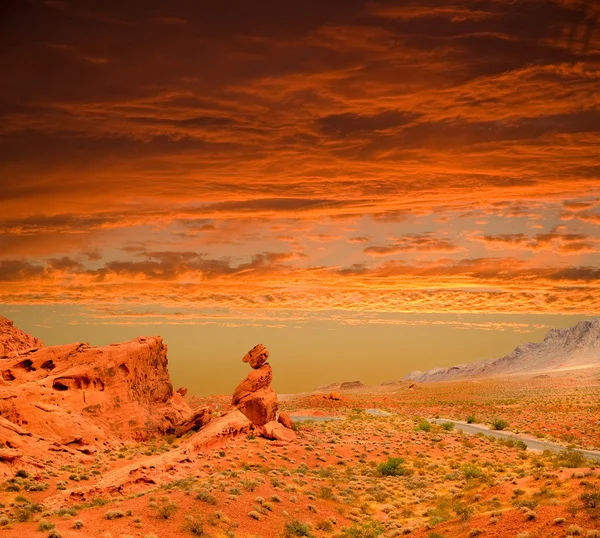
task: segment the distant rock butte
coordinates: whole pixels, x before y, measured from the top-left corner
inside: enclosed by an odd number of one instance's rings
[[[541,343],[527,343],[520,345],[508,355],[500,358],[490,359],[475,363],[458,365],[446,368],[437,368],[422,372],[414,370],[403,379],[424,382],[446,381],[477,377],[489,377],[540,372],[564,369],[581,368],[593,366],[600,366],[600,320],[593,321],[583,321],[572,327],[565,329],[553,329],[548,332]]]
[[[346,390],[361,389],[367,386],[360,381],[349,381],[345,382],[338,382],[320,386],[315,389],[316,392],[330,392],[335,390],[337,391],[342,390],[342,391]]]
[[[362,388],[366,386],[360,381],[352,381],[350,382],[345,382],[341,383],[340,388],[342,390],[348,390]]]

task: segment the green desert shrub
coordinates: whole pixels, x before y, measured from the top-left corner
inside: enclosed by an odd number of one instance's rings
[[[405,476],[410,473],[404,466],[405,460],[402,458],[388,458],[388,460],[379,464],[377,467],[377,473],[381,476]]]
[[[171,518],[179,509],[178,505],[174,502],[170,502],[164,503],[158,506],[157,509],[159,518],[167,520]]]
[[[586,464],[586,460],[584,456],[581,452],[570,449],[567,449],[555,455],[553,459],[553,463],[555,467],[578,468],[584,467]]]
[[[311,532],[311,528],[309,524],[300,522],[299,520],[293,520],[285,523],[283,535],[285,538],[302,537],[313,537],[313,534]]]
[[[350,527],[344,527],[341,532],[341,536],[344,538],[376,538],[384,533],[385,529],[378,521],[371,520],[363,523],[356,523]]]
[[[496,418],[492,421],[491,425],[493,430],[504,430],[508,428],[509,427],[509,423],[505,420]]]
[[[216,499],[213,495],[206,491],[200,491],[196,496],[196,500],[198,500],[206,503],[212,505],[216,505]]]
[[[482,470],[474,464],[469,463],[464,465],[463,465],[461,469],[465,478],[468,479],[480,478],[482,475]]]
[[[421,419],[417,424],[415,428],[416,431],[420,431],[429,432],[431,431],[432,427],[431,423],[424,419]]]
[[[40,520],[38,526],[38,531],[42,532],[43,531],[47,531],[51,530],[55,528],[55,524],[49,521],[45,520]]]
[[[600,492],[592,492],[590,493],[585,493],[581,494],[580,499],[583,503],[586,508],[593,508],[600,507]]]
[[[185,531],[194,536],[205,536],[203,523],[199,518],[195,517],[188,517],[184,526]]]

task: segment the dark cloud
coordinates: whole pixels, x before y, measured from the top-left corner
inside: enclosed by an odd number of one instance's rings
[[[371,308],[521,311],[597,309],[593,296],[597,278],[600,112],[597,100],[600,58],[597,2],[578,0],[427,0],[404,2],[389,0],[228,0],[211,4],[194,1],[7,0],[0,3],[0,70],[8,74],[0,88],[0,263],[1,295],[7,301],[119,301],[140,291],[133,300],[197,300],[209,305],[266,305],[270,308],[357,308],[355,293]],[[405,295],[380,291],[401,286],[412,289]],[[549,254],[561,254],[556,267],[548,266]],[[479,257],[484,248],[496,250],[497,257]],[[198,285],[210,278],[210,292]],[[469,291],[452,289],[461,281]],[[395,254],[405,262],[384,259]]]
[[[318,130],[328,136],[344,138],[350,136],[362,136],[371,134],[375,131],[382,131],[403,126],[413,122],[419,116],[412,112],[408,112],[389,110],[374,115],[364,116],[349,113],[329,115],[318,119],[316,123]]]
[[[0,281],[6,282],[25,281],[34,278],[40,277],[44,273],[44,268],[38,265],[32,264],[30,262],[15,260],[0,260]]]
[[[87,274],[92,276],[99,281],[104,281],[111,275],[128,276],[133,277],[140,276],[152,280],[175,280],[188,274],[193,274],[202,279],[208,279],[223,276],[230,276],[237,273],[260,272],[282,270],[284,262],[298,258],[302,254],[271,252],[266,252],[253,255],[250,261],[236,264],[230,259],[206,259],[205,254],[192,252],[163,251],[165,252],[141,252],[137,254],[148,259],[143,261],[112,261],[107,263],[100,269],[87,271]]]
[[[423,234],[409,234],[394,238],[394,240],[383,246],[370,246],[365,248],[364,252],[372,256],[386,256],[409,252],[451,252],[459,250],[458,246],[450,240],[437,237],[430,233]]]

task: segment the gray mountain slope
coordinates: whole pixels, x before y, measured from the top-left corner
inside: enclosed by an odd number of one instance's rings
[[[424,382],[445,381],[465,378],[498,376],[551,370],[576,368],[600,365],[600,320],[583,321],[572,327],[565,329],[553,329],[548,332],[541,343],[527,343],[520,345],[508,355],[500,358],[489,359],[479,362],[454,366],[446,368],[437,368],[422,372],[418,371],[411,372],[403,379]]]

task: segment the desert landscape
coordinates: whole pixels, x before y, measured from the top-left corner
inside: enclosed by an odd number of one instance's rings
[[[597,351],[599,322],[586,323],[548,336],[545,342],[558,340],[579,358],[578,368],[547,368],[541,374],[539,361],[531,362],[532,373],[519,357],[519,373],[502,377],[478,376],[434,382],[414,382],[414,372],[406,379],[369,387],[357,381],[335,383],[309,393],[277,395],[271,385],[278,358],[270,365],[268,348],[259,344],[242,357],[251,370],[232,395],[192,396],[182,387],[174,390],[169,377],[166,347],[159,337],[145,337],[98,349],[83,343],[47,347],[3,317],[0,324],[0,481],[0,534],[9,537],[38,536],[42,537],[165,538],[179,536],[288,538],[298,536],[360,538],[410,536],[433,538],[456,536],[527,537],[600,536],[600,366]],[[487,431],[469,435],[460,430],[462,422]],[[541,440],[552,449],[531,450],[526,443]]]
[[[0,383],[0,538],[600,538],[600,0],[0,0]]]

